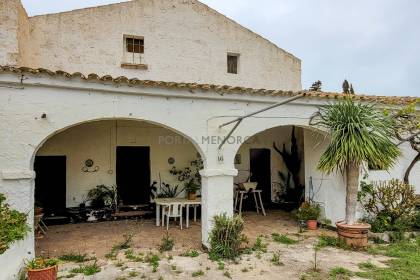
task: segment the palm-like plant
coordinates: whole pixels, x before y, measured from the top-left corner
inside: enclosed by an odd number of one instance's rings
[[[395,162],[400,153],[399,149],[394,142],[394,124],[392,119],[376,109],[374,105],[355,102],[352,97],[348,96],[338,102],[320,107],[319,111],[312,117],[311,124],[315,125],[328,131],[331,137],[329,145],[321,157],[318,165],[318,169],[328,174],[336,171],[340,171],[345,174],[347,186],[346,191],[346,224],[351,225],[356,222],[357,193],[359,184],[360,168],[363,162],[367,162],[382,169],[389,169]]]

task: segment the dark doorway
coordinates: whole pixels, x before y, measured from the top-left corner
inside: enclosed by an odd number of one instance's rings
[[[117,147],[116,166],[116,181],[118,189],[118,194],[124,205],[131,205],[148,204],[150,201],[150,147],[121,147]]]
[[[271,203],[271,153],[270,149],[250,149],[250,163],[251,181],[258,183],[257,189],[262,189],[262,199],[265,204]]]
[[[52,215],[56,216],[65,211],[66,205],[66,156],[35,156],[34,171],[36,172],[35,185],[35,204],[43,208],[44,213],[47,215]]]

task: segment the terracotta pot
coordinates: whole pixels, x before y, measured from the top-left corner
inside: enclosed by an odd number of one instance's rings
[[[196,200],[197,197],[196,192],[189,192],[188,195],[188,200]]]
[[[34,215],[41,215],[43,212],[43,208],[39,207],[35,207],[34,211]]]
[[[307,222],[306,222],[308,230],[317,230],[317,220],[307,220]]]
[[[336,223],[337,228],[338,238],[343,241],[349,246],[357,249],[360,248],[365,248],[368,244],[368,233],[371,225],[364,223],[360,223],[351,225],[347,225],[344,221],[341,221]]]
[[[56,266],[52,266],[54,267],[50,267],[43,269],[37,269],[31,270],[33,269],[28,269],[28,280],[55,280],[57,279],[57,275],[58,267]]]

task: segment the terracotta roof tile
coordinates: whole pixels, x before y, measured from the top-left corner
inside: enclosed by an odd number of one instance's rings
[[[300,93],[305,92],[307,97],[317,98],[338,99],[343,98],[344,95],[340,93],[316,92],[307,91],[296,92],[279,90],[259,89],[248,88],[235,86],[221,85],[173,82],[156,81],[146,80],[141,80],[137,78],[130,79],[124,76],[114,78],[109,75],[100,76],[94,73],[90,74],[86,76],[79,72],[76,72],[72,74],[61,70],[56,71],[40,68],[36,69],[24,67],[0,66],[0,73],[28,74],[37,75],[41,75],[46,74],[50,76],[60,76],[69,79],[77,78],[82,80],[101,83],[108,82],[112,82],[116,84],[126,84],[130,86],[152,87],[173,88],[180,88],[184,89],[208,91],[212,90],[221,95],[226,94],[245,94],[267,96],[294,96]],[[417,97],[409,97],[362,95],[358,94],[354,96],[357,100],[378,102],[378,103],[398,105],[406,105],[416,101]]]

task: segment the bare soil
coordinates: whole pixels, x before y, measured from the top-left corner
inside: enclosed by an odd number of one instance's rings
[[[226,262],[222,264],[208,260],[208,255],[201,250],[201,227],[199,223],[192,222],[189,229],[180,230],[176,224],[172,224],[169,233],[175,241],[175,248],[169,253],[159,253],[157,249],[166,230],[160,227],[156,227],[153,220],[125,221],[107,222],[88,224],[74,224],[59,226],[51,226],[44,238],[37,240],[37,254],[49,257],[56,257],[70,252],[84,254],[97,257],[97,263],[101,268],[100,272],[91,276],[85,276],[81,274],[71,275],[70,269],[80,266],[73,263],[61,263],[59,275],[65,277],[69,275],[76,279],[226,279],[274,279],[299,279],[314,267],[314,245],[317,241],[317,236],[321,234],[335,235],[334,232],[324,229],[299,233],[299,229],[296,223],[289,215],[279,211],[270,211],[266,217],[249,212],[244,215],[246,225],[245,233],[249,239],[250,247],[258,236],[262,236],[263,241],[268,244],[267,252],[254,252],[249,255],[244,255],[235,262]],[[317,265],[321,272],[321,279],[327,279],[330,269],[334,267],[342,267],[354,271],[358,271],[358,263],[369,261],[381,267],[388,258],[381,256],[373,256],[363,252],[348,251],[334,248],[325,248],[317,253]],[[157,254],[160,260],[156,273],[152,271],[151,265],[145,261],[132,261],[125,256],[125,250],[121,250],[115,260],[106,259],[104,255],[111,251],[112,246],[122,241],[124,234],[133,234],[133,254],[144,260],[147,255]],[[274,242],[271,237],[271,233],[287,234],[290,238],[300,241],[293,245],[287,245]],[[192,249],[199,251],[200,255],[196,257],[186,257],[181,255]],[[279,256],[279,261],[274,264],[273,259],[275,255]]]

